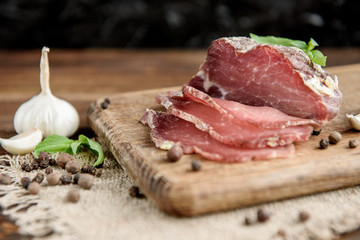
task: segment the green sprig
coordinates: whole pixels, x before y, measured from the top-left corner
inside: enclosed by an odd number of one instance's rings
[[[83,135],[79,135],[78,140],[73,140],[66,137],[54,134],[46,138],[41,142],[37,145],[34,151],[34,156],[37,158],[40,152],[47,152],[51,154],[58,152],[68,153],[72,155],[76,154],[80,151],[82,146],[86,148],[91,150],[94,154],[98,156],[98,157],[93,166],[97,166],[103,163],[104,159],[104,154],[101,145]]]
[[[250,33],[250,38],[254,39],[257,43],[262,44],[280,45],[290,47],[296,47],[304,51],[314,63],[324,66],[326,65],[326,57],[318,50],[313,49],[318,46],[319,46],[315,40],[311,38],[308,43],[298,40],[294,40],[286,38],[277,37],[271,36],[258,36],[254,34]]]

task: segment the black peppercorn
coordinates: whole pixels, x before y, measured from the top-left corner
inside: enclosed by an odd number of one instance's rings
[[[39,168],[39,163],[35,161],[34,160],[31,164],[32,171],[33,170],[35,170]]]
[[[303,222],[307,221],[310,217],[310,213],[309,213],[305,211],[301,211],[299,214],[299,219],[302,223]]]
[[[349,146],[350,148],[354,148],[358,147],[359,144],[357,140],[353,139],[352,139],[350,140],[349,141]]]
[[[316,136],[320,134],[321,133],[321,129],[317,129],[319,130],[313,130],[312,135]]]
[[[136,186],[132,186],[129,190],[129,194],[131,197],[138,198],[145,198],[145,195],[141,193],[139,188]]]
[[[27,163],[23,163],[21,166],[22,170],[28,172],[32,171],[32,169],[31,165]]]
[[[102,102],[100,105],[103,110],[107,109],[108,107],[108,103],[106,102]]]
[[[265,222],[269,220],[271,215],[270,214],[267,210],[260,208],[259,210],[258,208],[257,214],[257,218],[259,222]]]
[[[108,104],[110,104],[110,102],[111,102],[109,98],[105,98],[104,101],[105,102]]]
[[[96,169],[95,177],[96,176],[97,177],[101,177],[102,173],[102,169]]]
[[[73,177],[73,182],[76,184],[78,184],[78,181],[80,177],[80,173],[76,173]]]
[[[50,156],[47,152],[40,152],[38,156],[38,158],[40,161],[45,160],[49,160]]]
[[[199,171],[201,168],[201,161],[197,160],[193,160],[195,161],[192,161],[191,165],[192,169],[192,171]]]
[[[86,173],[90,173],[92,169],[92,166],[90,165],[85,165],[81,168],[81,172]]]
[[[32,182],[36,182],[40,184],[43,180],[44,179],[44,175],[41,173],[37,173],[36,175],[32,180]]]
[[[40,168],[44,169],[48,167],[49,165],[49,160],[44,159],[40,161],[39,166]]]
[[[49,161],[49,165],[51,165],[52,166],[56,164],[56,160],[54,158],[50,158]]]
[[[245,225],[251,225],[253,223],[249,217],[245,217],[244,222]]]
[[[27,189],[29,184],[31,183],[29,182],[31,182],[29,177],[25,177],[21,178],[20,182],[23,188]]]
[[[325,139],[321,139],[319,143],[320,147],[320,149],[327,149],[329,145],[329,142]]]
[[[68,174],[65,174],[60,176],[60,180],[62,183],[62,184],[66,185],[71,183],[72,179],[72,176]]]
[[[53,173],[53,168],[52,167],[48,167],[45,169],[45,173],[48,175],[52,173]]]

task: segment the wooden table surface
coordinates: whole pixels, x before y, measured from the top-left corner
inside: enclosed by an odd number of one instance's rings
[[[74,104],[80,115],[80,128],[78,133],[83,133],[90,137],[93,133],[86,122],[86,112],[91,102],[101,97],[116,93],[182,85],[188,82],[191,76],[195,74],[206,55],[206,50],[202,49],[190,50],[142,50],[100,49],[70,50],[58,49],[51,49],[49,54],[50,70],[50,84],[53,94]],[[15,135],[13,124],[13,118],[17,109],[21,104],[40,92],[39,75],[40,49],[38,50],[18,50],[14,51],[0,50],[0,137],[7,138]],[[328,56],[327,67],[358,63],[360,63],[360,48],[348,48],[344,49],[329,48],[321,50]],[[19,237],[16,232],[17,228],[4,216],[0,216],[0,238],[11,239],[18,239]],[[356,232],[342,237],[342,239],[355,239],[360,235]],[[0,154],[6,154],[4,150],[0,147]]]

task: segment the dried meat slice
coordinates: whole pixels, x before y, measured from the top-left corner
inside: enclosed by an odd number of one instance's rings
[[[198,129],[209,133],[212,137],[221,142],[239,147],[254,148],[258,148],[284,146],[296,142],[302,142],[308,140],[312,132],[312,127],[308,125],[287,127],[288,128],[268,129],[243,121],[234,121],[231,115],[220,112],[214,108],[192,100],[183,96],[176,96],[177,94],[173,94],[173,96],[168,96],[160,93],[157,97],[157,101],[167,108],[168,113],[182,119],[193,123]]]
[[[205,93],[194,88],[189,86],[184,86],[181,93],[170,93],[170,96],[173,95],[185,96],[193,101],[201,103],[213,108],[235,121],[240,122],[245,122],[265,128],[283,128],[291,126],[308,125],[317,126],[317,123],[311,119],[306,119],[290,116],[274,108],[269,107],[265,106],[252,106],[246,105],[233,101],[225,100],[211,97]]]
[[[322,125],[334,118],[338,114],[343,95],[339,89],[337,77],[330,74],[314,63],[310,59],[303,51],[298,48],[263,44],[257,44],[253,39],[242,37],[231,37],[229,38],[221,38],[214,41],[209,48],[206,60],[201,66],[199,72],[191,80],[188,85],[205,92],[214,97],[235,101],[248,105],[273,107],[289,115],[302,118],[313,119]]]
[[[196,128],[192,123],[162,112],[156,112],[153,110],[146,110],[141,120],[142,123],[148,125],[151,129],[150,135],[157,148],[166,150],[170,149],[175,143],[180,143],[183,148],[185,154],[198,153],[206,159],[223,162],[244,162],[254,160],[264,160],[278,158],[287,158],[293,156],[294,152],[294,147],[292,144],[282,147],[254,149],[240,148],[222,143],[216,140],[207,133]]]

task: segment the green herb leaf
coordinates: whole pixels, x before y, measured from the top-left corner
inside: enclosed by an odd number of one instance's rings
[[[65,152],[71,151],[71,144],[75,141],[65,137],[57,135],[53,134],[55,135],[50,135],[37,145],[34,151],[34,156],[38,158],[39,153],[43,151],[52,154],[58,152],[62,152],[67,151]]]
[[[97,166],[104,162],[104,154],[101,145],[83,135],[79,135],[78,141],[72,140],[66,137],[61,136],[57,135],[51,135],[45,139],[37,145],[34,151],[34,157],[38,157],[39,153],[44,151],[52,154],[58,152],[64,152],[68,153],[72,155],[77,154],[81,149],[81,145],[89,149],[98,156],[96,161],[92,166]]]
[[[307,45],[306,42],[298,40],[294,40],[286,38],[277,37],[271,36],[258,36],[254,34],[250,33],[250,37],[256,41],[257,43],[262,44],[280,45],[290,47],[296,47],[302,49],[309,57],[313,62],[322,66],[326,66],[326,56],[325,56],[318,50],[314,50],[314,48],[318,46],[317,42],[313,39],[311,38]]]
[[[100,165],[104,160],[104,154],[101,145],[94,141],[90,139],[83,135],[79,135],[79,136],[78,140],[86,147],[93,151],[93,153],[97,155],[98,157],[96,161],[93,165],[94,167]]]

